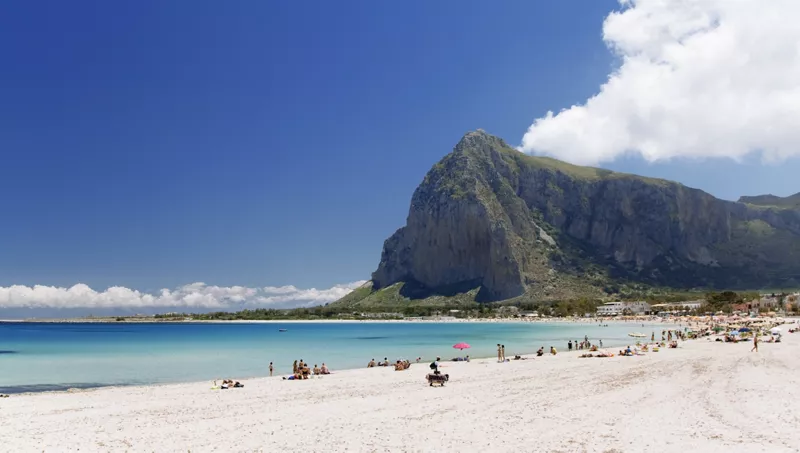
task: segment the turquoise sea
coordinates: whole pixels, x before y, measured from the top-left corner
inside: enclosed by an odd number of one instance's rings
[[[311,364],[326,363],[332,371],[363,367],[373,358],[395,360],[401,358],[431,360],[438,355],[447,360],[455,356],[468,354],[473,358],[495,356],[497,343],[505,344],[507,356],[532,353],[542,346],[566,350],[568,340],[581,340],[587,335],[593,344],[602,339],[604,346],[614,347],[632,343],[629,332],[658,333],[666,326],[634,323],[610,324],[607,328],[596,324],[570,323],[352,323],[176,323],[107,324],[99,323],[0,323],[0,394],[103,386],[198,381],[227,377],[243,379],[268,375],[268,363],[274,362],[276,376],[289,372],[293,361],[302,359]],[[461,353],[451,347],[458,342],[467,342],[473,347]]]

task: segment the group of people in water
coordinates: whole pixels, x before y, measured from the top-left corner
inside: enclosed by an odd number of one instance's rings
[[[598,347],[597,345],[592,345],[587,336],[586,335],[584,341],[580,342],[577,339],[574,343],[575,350],[580,350],[589,349],[593,351],[596,351]],[[568,350],[571,351],[573,350],[573,344],[572,340],[569,340],[568,345]],[[602,340],[599,340],[599,347],[603,348],[603,344]]]

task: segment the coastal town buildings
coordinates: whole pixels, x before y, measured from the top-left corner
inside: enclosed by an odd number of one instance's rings
[[[612,316],[626,314],[636,315],[645,314],[651,314],[651,307],[647,302],[641,301],[618,301],[616,302],[607,302],[597,308],[597,314],[600,316]]]

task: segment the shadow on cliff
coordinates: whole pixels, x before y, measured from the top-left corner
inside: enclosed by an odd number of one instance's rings
[[[482,288],[480,279],[476,279],[434,288],[430,288],[422,284],[415,280],[406,280],[399,292],[402,296],[412,300],[423,299],[434,296],[451,297],[462,295],[477,290],[477,294],[474,300],[478,302],[489,301],[488,296]]]

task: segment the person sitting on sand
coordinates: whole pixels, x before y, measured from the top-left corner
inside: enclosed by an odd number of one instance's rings
[[[540,357],[544,355],[544,351],[543,347],[540,347],[536,354],[539,358]]]
[[[221,389],[238,388],[244,387],[243,386],[240,382],[232,380],[233,379],[225,379],[220,387]]]
[[[552,355],[556,355],[557,353],[557,351],[552,345],[550,349],[550,354]]]
[[[383,366],[387,366],[386,367],[390,366],[390,364],[387,357],[386,359],[385,357],[383,364]]]
[[[321,371],[319,367],[315,364],[313,370],[313,374],[316,375],[320,375],[321,373]]]
[[[324,362],[321,367],[321,374],[326,375],[331,374],[328,368]]]
[[[465,358],[466,362],[470,362],[470,358],[468,354]]]
[[[397,360],[397,361],[394,366],[396,372],[397,371],[402,371],[406,369],[405,366],[405,365],[401,360]]]
[[[376,361],[375,363],[374,357],[368,364],[368,368],[375,367],[376,365]]]

